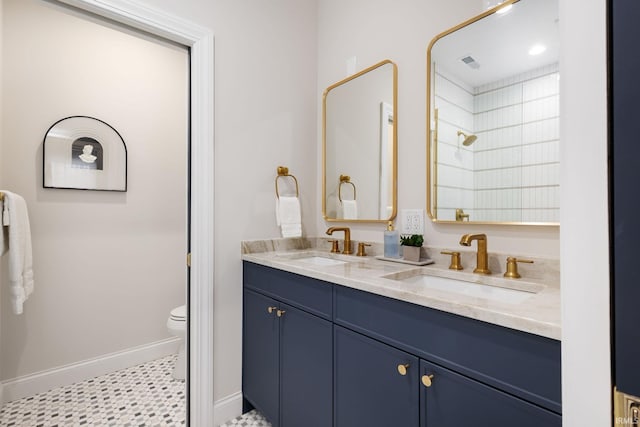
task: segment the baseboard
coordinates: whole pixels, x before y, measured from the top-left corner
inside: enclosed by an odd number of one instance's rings
[[[226,422],[242,414],[242,392],[238,392],[219,400],[214,403],[214,426],[217,427]]]
[[[2,404],[18,399],[47,391],[57,387],[61,387],[126,368],[178,352],[179,338],[172,337],[167,339],[90,359],[27,375],[3,381],[0,385],[0,400]]]

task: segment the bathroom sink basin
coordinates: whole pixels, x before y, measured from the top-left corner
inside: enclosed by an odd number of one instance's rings
[[[392,280],[396,280],[412,286],[417,291],[428,289],[452,293],[464,296],[512,304],[518,304],[523,302],[542,289],[542,285],[529,284],[525,286],[521,283],[514,283],[514,287],[506,287],[501,283],[497,286],[454,279],[445,277],[423,274],[418,274],[407,277],[398,278],[390,277]],[[493,278],[494,281],[501,280]]]
[[[319,266],[328,266],[343,265],[347,262],[340,260],[318,256],[310,256],[308,257],[298,258],[298,260],[307,263]]]
[[[294,261],[299,261],[305,264],[317,266],[330,266],[343,265],[349,262],[342,260],[329,256],[320,255],[316,253],[308,253],[302,253],[282,255],[283,258]]]

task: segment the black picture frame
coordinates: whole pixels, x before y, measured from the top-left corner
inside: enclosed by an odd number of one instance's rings
[[[97,118],[86,116],[70,116],[57,121],[47,130],[43,142],[43,188],[55,188],[89,190],[127,192],[127,150],[125,142],[118,131],[107,123]]]

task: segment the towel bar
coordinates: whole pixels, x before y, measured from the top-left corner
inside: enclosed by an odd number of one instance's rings
[[[338,195],[340,203],[341,201],[342,203],[341,191],[342,185],[345,184],[351,184],[353,188],[353,199],[355,202],[356,198],[356,188],[355,184],[350,181],[350,176],[346,175],[340,175],[339,180],[340,181]]]
[[[280,197],[278,185],[278,179],[282,177],[290,177],[294,180],[296,187],[296,197],[299,197],[299,189],[298,182],[295,176],[289,174],[289,171],[287,167],[282,166],[278,166],[277,171],[277,175],[275,179],[275,189],[277,198],[281,198]]]

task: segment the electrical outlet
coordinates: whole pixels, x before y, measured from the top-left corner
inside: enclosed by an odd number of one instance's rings
[[[424,234],[424,209],[402,209],[401,212],[401,234]]]

